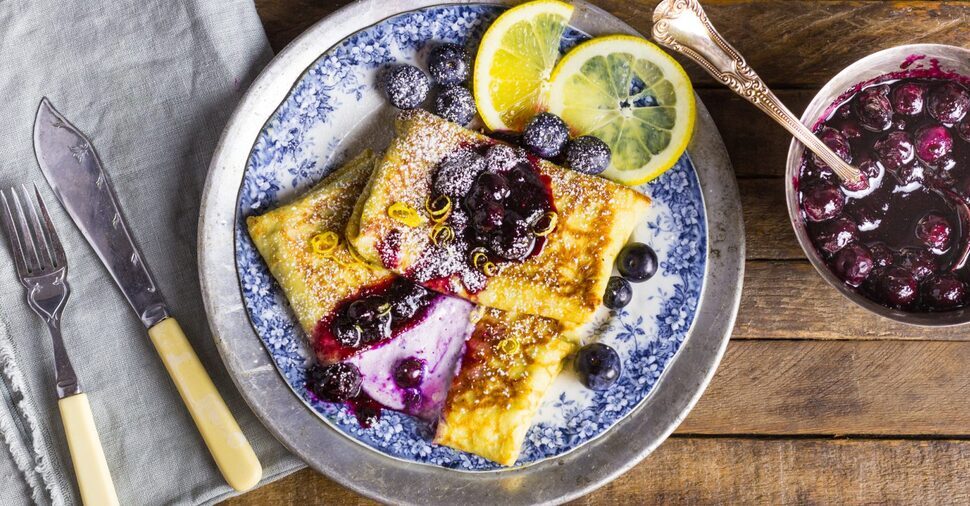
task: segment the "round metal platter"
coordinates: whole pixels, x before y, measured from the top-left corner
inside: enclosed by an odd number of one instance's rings
[[[566,501],[595,489],[639,462],[674,430],[706,387],[723,353],[737,313],[743,275],[744,238],[738,194],[731,165],[713,122],[700,102],[694,137],[687,150],[702,191],[707,237],[704,281],[690,330],[644,399],[628,414],[598,436],[570,450],[515,468],[466,472],[410,462],[369,449],[325,421],[292,391],[252,325],[237,270],[236,224],[246,167],[260,134],[305,73],[327,51],[357,33],[400,14],[442,4],[438,2],[415,0],[393,3],[365,1],[346,6],[307,30],[270,63],[241,101],[215,152],[203,197],[199,242],[200,274],[207,311],[219,351],[239,389],[257,415],[279,440],[316,470],[365,495],[385,502],[423,504],[461,501],[520,504]],[[630,27],[593,5],[577,2],[571,26],[587,34],[636,33]]]

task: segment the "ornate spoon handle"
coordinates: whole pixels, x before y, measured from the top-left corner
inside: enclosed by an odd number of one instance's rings
[[[814,135],[774,94],[746,62],[742,55],[721,36],[711,23],[697,0],[663,0],[657,7],[654,13],[653,37],[660,43],[691,58],[722,83],[752,103],[788,130],[791,134],[822,159],[845,182],[850,183],[862,180],[859,170],[846,163]]]

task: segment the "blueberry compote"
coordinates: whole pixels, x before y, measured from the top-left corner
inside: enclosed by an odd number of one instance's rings
[[[332,402],[348,402],[362,426],[367,427],[379,418],[381,405],[361,389],[362,373],[356,364],[347,360],[369,349],[383,345],[423,321],[431,306],[440,296],[402,278],[396,278],[363,289],[353,296],[339,303],[331,314],[321,319],[314,330],[313,341],[316,355],[322,365],[311,368],[307,374],[307,383],[309,390],[320,399]]]
[[[449,230],[441,236],[432,231],[432,243],[408,273],[408,277],[446,293],[457,292],[453,283],[460,281],[466,291],[472,294],[481,291],[487,283],[487,278],[493,276],[509,263],[522,262],[542,251],[547,236],[555,229],[558,218],[552,197],[549,178],[537,171],[538,159],[521,149],[498,143],[491,143],[479,146],[462,146],[444,158],[437,166],[428,200],[430,211],[448,210],[436,228]]]
[[[820,138],[842,158],[860,168],[869,184],[867,189],[856,191],[844,188],[832,170],[810,152],[803,158],[798,185],[802,210],[811,240],[834,274],[869,298],[888,307],[917,312],[942,311],[966,306],[970,269],[966,268],[970,213],[970,92],[964,84],[951,79],[906,78],[867,86],[833,108],[834,112],[815,128]]]

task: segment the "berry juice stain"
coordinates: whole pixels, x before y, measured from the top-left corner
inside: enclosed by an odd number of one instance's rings
[[[825,118],[816,125],[815,132],[839,156],[858,167],[870,182],[871,191],[855,192],[844,189],[834,172],[810,152],[805,153],[796,186],[807,231],[821,257],[836,276],[874,301],[890,307],[917,312],[942,311],[966,306],[970,301],[967,292],[970,270],[965,267],[970,238],[968,206],[970,199],[970,95],[963,78],[931,74],[934,69],[919,69],[916,74],[888,76],[889,81],[860,83],[830,107]]]

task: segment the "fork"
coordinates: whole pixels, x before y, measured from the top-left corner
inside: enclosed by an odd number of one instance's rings
[[[118,501],[87,396],[82,391],[62,338],[60,326],[63,309],[70,294],[70,288],[67,282],[67,263],[66,256],[39,191],[33,186],[33,199],[26,185],[21,185],[20,191],[11,187],[9,192],[0,190],[0,213],[20,282],[26,288],[29,307],[47,323],[53,344],[56,388],[59,408],[82,500],[85,505],[117,505]]]

